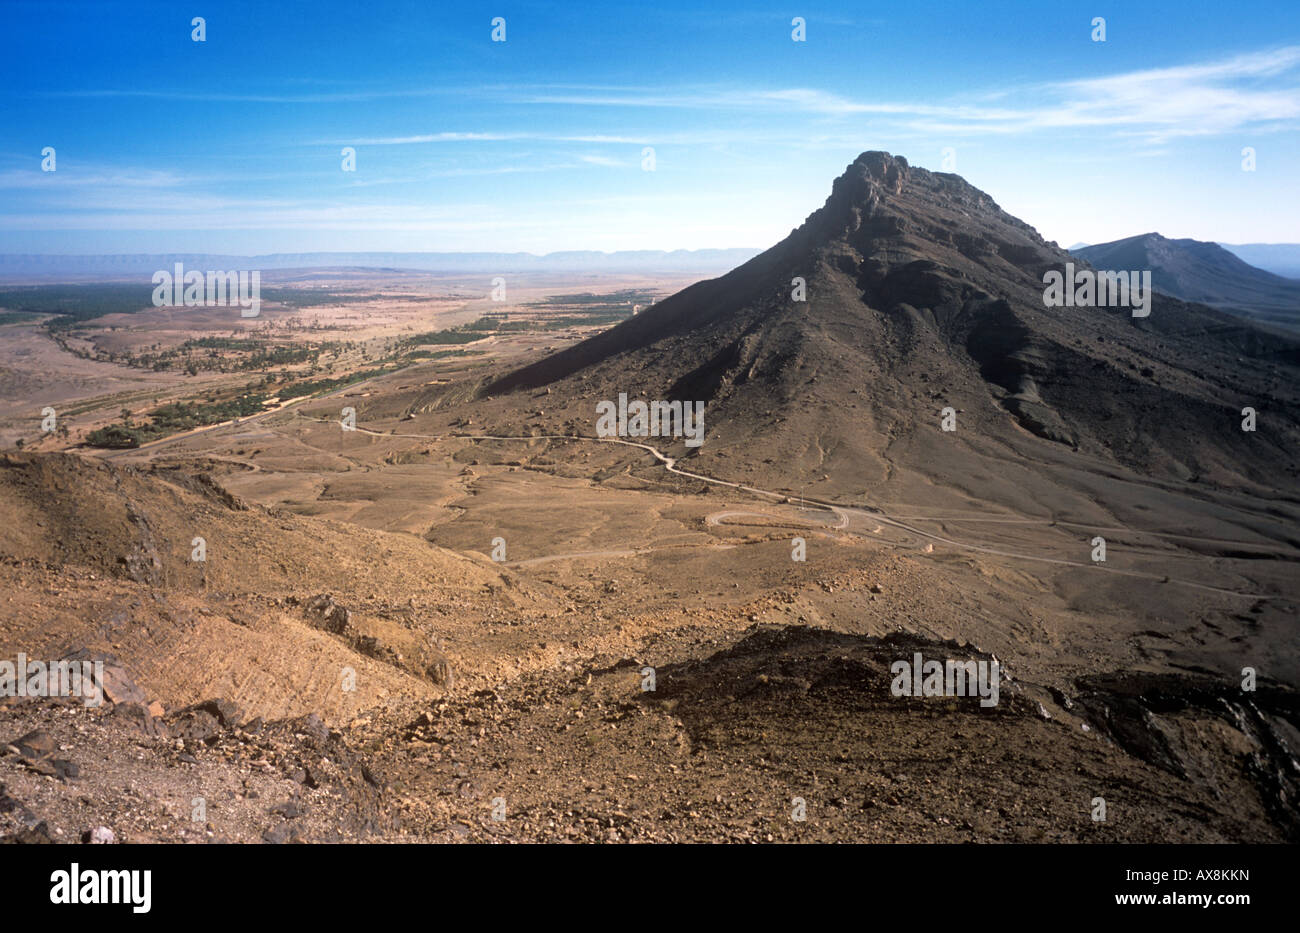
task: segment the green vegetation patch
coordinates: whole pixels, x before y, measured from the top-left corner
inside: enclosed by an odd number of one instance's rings
[[[0,290],[0,308],[13,312],[53,314],[59,316],[47,322],[46,327],[52,329],[66,329],[88,320],[115,313],[133,313],[152,308],[153,285],[149,284],[129,283],[26,286]]]

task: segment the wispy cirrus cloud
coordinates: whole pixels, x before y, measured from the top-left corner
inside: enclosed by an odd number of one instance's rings
[[[952,134],[1012,134],[1057,129],[1112,127],[1159,142],[1174,137],[1222,134],[1248,126],[1300,119],[1300,45],[1240,54],[1210,62],[1127,72],[1101,77],[992,90],[976,96],[939,103],[858,99],[816,88],[753,89],[691,88],[670,91],[614,88],[544,88],[515,94],[511,99],[519,103],[576,107],[618,107],[791,112],[827,117],[879,116],[900,131]]]
[[[173,172],[135,169],[101,169],[81,172],[65,169],[57,174],[36,170],[13,169],[0,172],[0,189],[24,189],[47,190],[54,188],[175,188],[193,181]]]
[[[1300,119],[1300,83],[1296,77],[1300,66],[1300,45],[1246,54],[1208,63],[1140,71],[1046,86],[1060,96],[1061,109],[1048,108],[1034,116],[1038,125],[1146,127],[1153,138],[1220,134],[1253,124]]]
[[[616,167],[621,168],[626,167],[630,164],[629,160],[613,158],[594,154],[585,154],[578,156],[579,163],[608,167]]]

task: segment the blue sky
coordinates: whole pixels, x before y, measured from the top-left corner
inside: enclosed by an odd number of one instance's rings
[[[202,252],[256,253],[337,250],[526,251],[765,247],[781,238],[824,201],[832,180],[861,150],[884,149],[939,170],[949,149],[957,171],[1052,240],[1097,242],[1148,231],[1228,242],[1300,242],[1300,5],[1291,0],[1261,3],[961,3],[778,3],[642,4],[370,2],[256,3],[9,2],[0,9],[0,251],[49,253]],[[193,16],[206,20],[206,42],[191,41]],[[1091,20],[1106,17],[1106,42],[1093,42]],[[41,172],[43,148],[55,147],[56,172]],[[506,42],[490,41],[495,16],[506,20]],[[795,16],[806,20],[806,43],[790,39]],[[342,171],[344,146],[356,149],[356,172]],[[1256,151],[1256,171],[1242,171],[1242,148]],[[654,147],[654,171],[643,171],[644,147]]]

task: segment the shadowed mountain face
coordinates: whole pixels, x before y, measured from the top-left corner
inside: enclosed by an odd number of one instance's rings
[[[1154,288],[1164,294],[1184,300],[1198,302],[1245,315],[1263,322],[1295,328],[1300,327],[1300,281],[1284,278],[1250,265],[1218,244],[1188,239],[1166,239],[1155,232],[1079,249],[1073,253],[1101,269],[1151,269]]]
[[[595,400],[629,396],[706,401],[708,438],[698,457],[723,457],[727,474],[740,478],[750,471],[816,480],[826,475],[852,476],[852,489],[866,490],[895,477],[896,468],[915,469],[936,485],[953,486],[990,467],[968,458],[1031,463],[1083,454],[1092,470],[1101,462],[1118,463],[1146,477],[1294,488],[1300,342],[1209,308],[1156,295],[1147,318],[1133,318],[1128,308],[1045,307],[1043,275],[1076,260],[956,175],[925,171],[885,153],[868,151],[835,180],[827,203],[780,243],[721,278],[699,283],[606,332],[506,376],[485,388],[488,395],[552,385],[553,406],[581,415]],[[985,500],[1022,496],[1007,469],[977,491]],[[1249,434],[1241,429],[1243,407],[1253,407],[1269,428]],[[957,411],[957,431],[941,432],[941,409]],[[792,299],[796,278],[806,282],[806,302]]]

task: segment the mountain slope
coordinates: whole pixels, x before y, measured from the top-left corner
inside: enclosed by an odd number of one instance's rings
[[[1260,321],[1295,328],[1300,327],[1300,282],[1282,277],[1252,266],[1218,244],[1190,239],[1168,239],[1155,233],[1141,235],[1071,251],[1100,269],[1151,270],[1154,288],[1166,295],[1244,314]]]
[[[780,243],[724,276],[696,284],[613,329],[503,377],[484,388],[486,397],[549,385],[548,409],[591,426],[595,401],[618,395],[706,401],[708,439],[702,449],[674,448],[737,478],[764,476],[818,482],[835,475],[843,492],[866,492],[908,467],[944,489],[970,485],[972,472],[982,476],[977,495],[986,500],[1023,498],[1023,482],[1008,468],[986,476],[988,460],[1057,461],[1070,452],[1167,479],[1294,486],[1300,343],[1209,308],[1156,295],[1149,318],[1133,318],[1126,308],[1044,307],[1043,273],[1077,261],[959,177],[912,167],[903,159],[868,151],[835,181],[826,204]],[[1267,411],[1268,428],[1250,435],[1241,430],[1241,408]],[[957,409],[957,431],[940,431],[940,410]],[[792,279],[806,279],[807,301],[792,301]]]
[[[444,692],[452,677],[470,683],[475,675],[458,664],[462,622],[481,643],[480,622],[503,610],[523,612],[550,602],[506,577],[498,566],[429,545],[415,536],[375,531],[248,505],[227,493],[209,474],[177,469],[137,470],[67,454],[0,455],[0,591],[8,595],[8,617],[0,622],[0,657],[61,658],[76,650],[114,654],[143,689],[169,709],[215,697],[230,699],[251,715],[286,718],[314,712],[334,723],[381,701],[420,698]],[[348,669],[355,671],[355,691],[340,686]],[[201,538],[203,561],[193,559]]]

